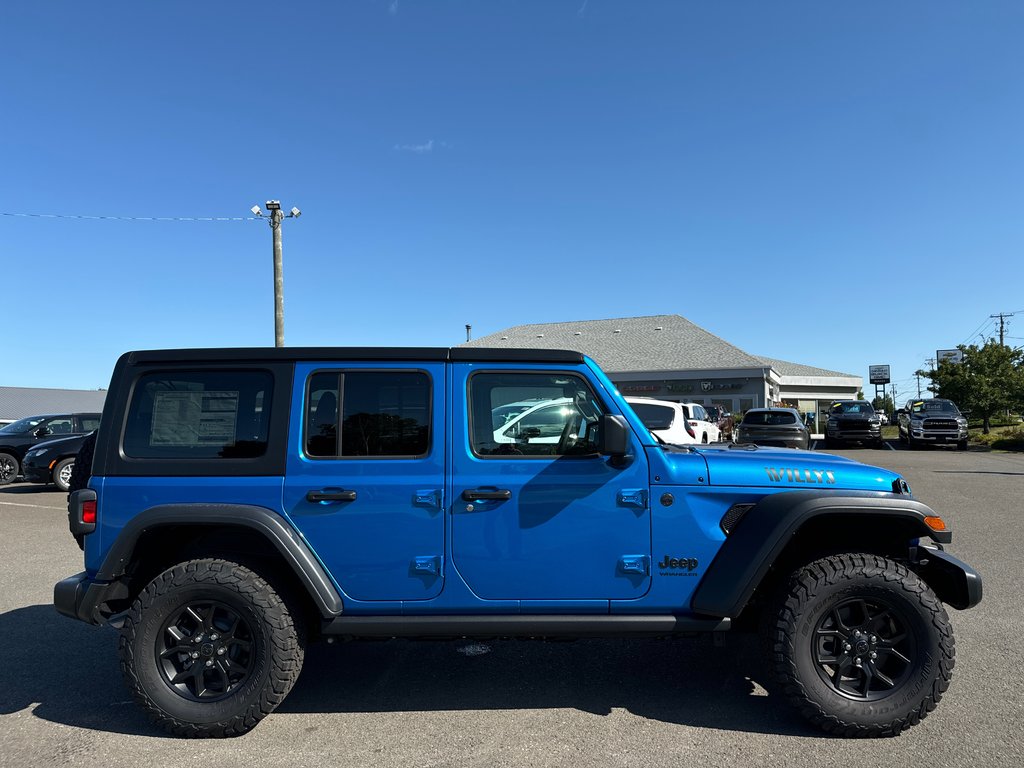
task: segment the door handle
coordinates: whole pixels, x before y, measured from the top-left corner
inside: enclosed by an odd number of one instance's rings
[[[313,490],[308,491],[305,498],[310,502],[335,501],[353,501],[357,499],[357,494],[355,490],[332,489],[324,489],[319,491]]]
[[[481,489],[468,489],[463,491],[461,495],[463,500],[472,502],[478,500],[509,500],[511,497],[511,491],[506,489],[489,490]]]

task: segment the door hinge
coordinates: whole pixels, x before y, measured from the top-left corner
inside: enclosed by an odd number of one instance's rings
[[[646,509],[647,505],[647,489],[623,489],[618,492],[618,504],[637,507]]]
[[[443,559],[441,556],[418,556],[413,559],[412,570],[414,575],[430,575],[437,576],[441,575]]]
[[[429,489],[425,490],[416,490],[414,493],[414,504],[418,506],[427,507],[434,509],[441,509],[443,493],[441,489]]]
[[[623,555],[620,559],[620,568],[623,573],[630,574],[642,574],[646,575],[648,572],[648,557],[645,555]]]

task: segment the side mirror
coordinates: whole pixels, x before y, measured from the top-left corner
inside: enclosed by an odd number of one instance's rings
[[[50,429],[44,426],[45,427],[40,427],[33,433],[37,437],[43,437],[48,435],[51,433]]]
[[[600,454],[614,457],[623,457],[627,455],[629,443],[629,428],[624,416],[613,414],[602,414],[600,422],[599,448]]]

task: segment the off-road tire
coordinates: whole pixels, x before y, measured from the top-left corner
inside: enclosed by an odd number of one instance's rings
[[[767,622],[768,649],[778,685],[805,718],[829,733],[850,737],[893,736],[920,722],[934,708],[948,687],[954,665],[954,639],[948,616],[936,595],[914,572],[884,557],[867,554],[842,554],[817,560],[795,572],[780,592]],[[855,628],[849,618],[856,615],[863,603],[863,617],[870,617],[869,605],[882,609],[875,619]],[[874,673],[883,671],[892,687]],[[858,645],[850,651],[844,651],[846,642]],[[861,666],[852,661],[859,651]],[[830,668],[829,659],[839,662]],[[876,637],[877,645],[867,641]]]
[[[14,481],[20,473],[20,465],[18,460],[14,455],[4,452],[0,453],[0,485],[5,485]]]
[[[61,491],[68,492],[70,485],[70,476],[74,471],[75,458],[65,458],[58,462],[54,467],[52,471],[52,480],[57,489]]]
[[[127,613],[119,641],[122,673],[133,698],[144,708],[154,722],[174,735],[192,737],[225,737],[245,734],[280,704],[299,677],[304,654],[304,632],[300,613],[293,612],[266,579],[243,565],[219,559],[199,559],[177,564],[157,576],[138,596]],[[195,664],[203,664],[195,675]]]

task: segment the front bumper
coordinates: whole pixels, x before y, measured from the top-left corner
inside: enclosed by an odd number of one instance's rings
[[[57,582],[54,588],[54,605],[57,611],[63,615],[92,624],[99,625],[105,623],[112,613],[105,604],[111,600],[128,598],[128,589],[120,582],[99,582],[89,578],[85,571]]]
[[[38,483],[48,483],[52,480],[50,465],[51,461],[44,457],[39,460],[34,458],[26,459],[22,465],[22,473],[25,480],[29,482]]]
[[[960,611],[976,606],[982,600],[983,592],[982,579],[975,570],[955,557],[947,553],[938,546],[923,539],[918,539],[911,544],[911,560],[915,570],[933,590],[943,602]]]

